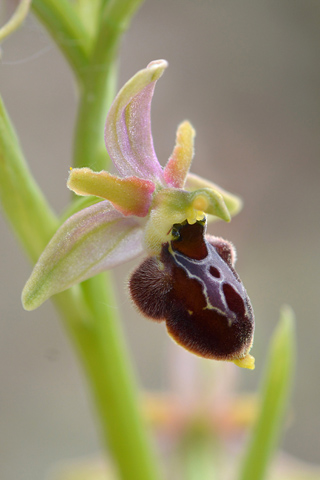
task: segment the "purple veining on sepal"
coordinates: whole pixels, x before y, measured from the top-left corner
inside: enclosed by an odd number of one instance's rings
[[[159,60],[150,63],[146,68],[140,71],[131,79],[130,79],[120,91],[113,103],[109,111],[106,122],[105,131],[105,141],[108,152],[112,161],[122,176],[137,176],[141,178],[148,178],[163,183],[163,176],[162,169],[155,153],[154,148],[151,130],[151,102],[156,82],[160,77],[167,66],[166,60]]]

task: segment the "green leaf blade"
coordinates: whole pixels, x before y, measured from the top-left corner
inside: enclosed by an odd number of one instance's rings
[[[3,103],[0,96],[0,203],[4,212],[12,226],[15,233],[21,242],[32,261],[36,261],[46,244],[57,228],[58,222],[47,201],[32,175],[29,169],[20,147],[19,142],[9,118],[7,114]]]
[[[262,386],[260,414],[254,427],[252,436],[247,449],[239,476],[239,480],[262,480],[266,478],[267,470],[273,455],[278,445],[282,426],[285,418],[286,410],[291,389],[294,368],[295,352],[295,339],[294,316],[293,312],[290,307],[284,306],[281,311],[279,323],[274,334],[271,344],[267,366]]]

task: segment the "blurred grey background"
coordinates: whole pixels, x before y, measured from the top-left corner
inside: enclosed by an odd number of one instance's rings
[[[320,109],[319,77],[320,3],[312,0],[265,2],[226,0],[148,0],[136,16],[121,45],[119,87],[137,71],[154,59],[165,58],[171,65],[156,87],[152,113],[155,146],[160,162],[165,163],[173,148],[176,128],[181,120],[188,118],[197,130],[194,172],[207,177],[245,199],[244,211],[228,225],[220,223],[210,227],[210,233],[226,237],[238,247],[237,269],[250,295],[256,315],[256,332],[253,353],[257,364],[255,372],[241,371],[241,388],[254,390],[259,383],[270,337],[277,322],[280,306],[286,302],[294,308],[297,319],[297,344],[298,356],[290,422],[283,440],[284,450],[306,461],[320,462],[319,372],[320,368],[319,342],[320,334],[319,307],[320,263],[319,259],[320,149],[319,141]],[[1,217],[0,277],[0,390],[0,475],[2,480],[43,479],[46,471],[59,460],[98,452],[99,445],[90,403],[83,378],[64,332],[49,301],[33,313],[23,312],[19,296],[31,268],[5,220]],[[22,28],[3,44],[0,71],[1,93],[18,132],[32,171],[56,211],[62,213],[70,195],[65,184],[71,156],[73,128],[76,111],[76,92],[68,66],[42,28],[30,15]],[[168,354],[170,342],[164,328],[137,316],[123,290],[129,267],[117,269],[116,276],[126,336],[141,384],[146,389],[165,389],[168,384]]]

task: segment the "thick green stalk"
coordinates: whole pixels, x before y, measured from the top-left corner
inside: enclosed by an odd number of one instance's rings
[[[33,10],[39,19],[45,26],[66,58],[72,68],[77,79],[80,80],[85,73],[88,66],[92,40],[90,36],[70,1],[66,0],[32,0],[32,6]]]
[[[139,408],[139,400],[134,383],[133,369],[127,354],[127,348],[124,342],[116,307],[110,278],[105,282],[105,277],[101,275],[85,282],[82,287],[86,301],[87,308],[81,308],[81,320],[77,315],[77,304],[73,310],[74,299],[69,291],[55,297],[56,303],[63,317],[72,340],[75,344],[89,382],[98,414],[99,425],[104,442],[109,448],[118,468],[119,478],[126,480],[160,480],[161,475],[156,462],[152,444],[147,433],[143,418]]]
[[[116,64],[114,58],[116,48],[115,44],[113,51],[109,52],[110,58],[106,66],[102,60],[100,67],[94,67],[87,72],[85,85],[80,90],[80,97],[75,131],[74,144],[74,157],[73,166],[78,168],[86,166],[90,167],[96,171],[106,169],[108,162],[108,156],[104,142],[104,124],[108,110],[115,92]]]
[[[142,0],[119,0],[108,2],[102,11],[101,18],[95,44],[93,48],[90,60],[90,64],[82,83],[75,135],[74,150],[74,167],[88,166],[97,171],[106,168],[108,158],[104,143],[104,125],[108,110],[114,97],[116,80],[116,56],[120,40],[132,17]]]

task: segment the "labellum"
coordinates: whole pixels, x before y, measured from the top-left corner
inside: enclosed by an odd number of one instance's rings
[[[148,257],[133,273],[128,284],[132,299],[142,313],[155,321],[165,321],[169,335],[179,344],[196,355],[208,358],[231,361],[248,368],[254,368],[252,364],[243,364],[245,358],[254,360],[248,353],[253,342],[254,324],[253,310],[247,293],[238,275],[234,270],[235,252],[233,245],[221,238],[205,235],[206,219],[190,224],[186,222],[172,226],[172,240],[162,245],[161,255]]]

